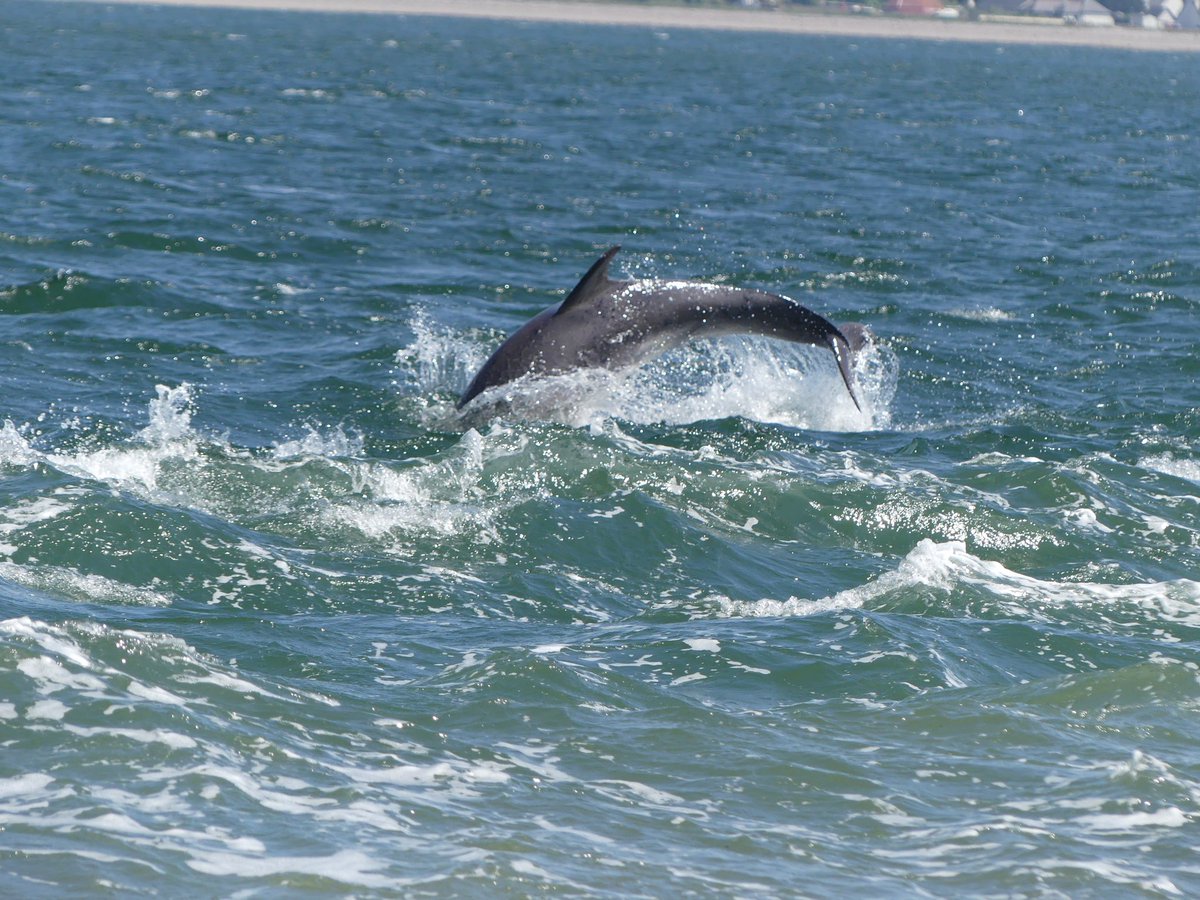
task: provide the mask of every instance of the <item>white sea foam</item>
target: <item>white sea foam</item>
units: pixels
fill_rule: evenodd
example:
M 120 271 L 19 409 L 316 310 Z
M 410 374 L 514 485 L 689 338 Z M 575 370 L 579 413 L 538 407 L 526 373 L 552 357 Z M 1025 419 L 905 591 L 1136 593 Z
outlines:
M 0 621 L 0 634 L 20 639 L 26 642 L 35 644 L 46 652 L 62 658 L 81 668 L 92 668 L 92 662 L 89 656 L 65 630 L 59 627 L 36 621 L 28 617 L 22 617 Z
M 967 551 L 965 543 L 956 540 L 939 544 L 925 538 L 894 569 L 869 582 L 825 598 L 810 600 L 793 597 L 783 601 L 765 599 L 757 601 L 720 600 L 721 613 L 730 616 L 775 616 L 808 615 L 841 609 L 862 607 L 878 599 L 919 585 L 949 592 L 961 586 L 984 592 L 1003 612 L 1022 617 L 1045 618 L 1051 610 L 1081 606 L 1108 607 L 1131 606 L 1160 615 L 1163 619 L 1194 625 L 1200 624 L 1200 582 L 1184 579 L 1167 582 L 1116 584 L 1047 581 L 1017 573 L 997 562 L 981 559 Z
M 306 704 L 320 697 L 309 693 L 291 697 L 254 684 L 227 671 L 227 667 L 200 654 L 183 641 L 169 636 L 114 629 L 94 623 L 82 623 L 69 626 L 53 625 L 24 617 L 0 621 L 0 637 L 8 636 L 38 654 L 20 657 L 13 668 L 31 680 L 39 694 L 50 695 L 65 691 L 84 698 L 117 701 L 132 705 L 147 703 L 190 709 L 211 702 L 208 696 L 195 697 L 194 686 L 209 686 L 246 695 L 258 695 L 285 703 Z M 96 644 L 107 645 L 115 642 L 123 646 L 126 653 L 143 652 L 170 663 L 173 673 L 166 682 L 150 684 L 95 659 L 89 647 Z
M 632 804 L 641 810 L 671 817 L 672 823 L 679 823 L 687 820 L 706 821 L 717 811 L 719 805 L 709 799 L 701 799 L 691 802 L 675 794 L 635 781 L 620 779 L 603 779 L 592 783 L 593 789 L 600 795 L 622 804 Z
M 994 307 L 983 307 L 975 309 L 959 308 L 947 310 L 947 315 L 970 320 L 990 323 L 1007 321 L 1011 321 L 1016 318 L 1011 312 Z
M 1146 893 L 1182 896 L 1183 894 L 1170 878 L 1164 875 L 1143 874 L 1137 866 L 1113 859 L 1079 859 L 1060 857 L 1049 857 L 1016 866 L 1015 873 L 1021 874 L 1027 871 L 1037 872 L 1039 879 L 1054 880 L 1063 869 L 1069 872 L 1082 871 L 1095 876 L 1112 886 L 1127 886 Z
M 461 789 L 470 784 L 489 784 L 505 783 L 511 780 L 505 765 L 488 762 L 469 763 L 461 760 L 447 760 L 426 765 L 404 764 L 380 768 L 337 766 L 331 767 L 356 782 L 366 784 L 382 784 L 406 787 L 442 785 Z
M 171 460 L 199 461 L 199 440 L 191 428 L 192 400 L 190 387 L 185 383 L 173 388 L 160 385 L 156 387 L 156 398 L 149 403 L 149 424 L 141 430 L 131 445 L 65 454 L 50 453 L 40 457 L 61 471 L 73 475 L 107 483 L 117 488 L 144 495 L 153 495 L 157 490 L 163 464 Z
M 1129 758 L 1113 763 L 1102 764 L 1110 779 L 1117 781 L 1137 781 L 1141 779 L 1147 779 L 1154 782 L 1181 784 L 1180 779 L 1174 774 L 1170 765 L 1151 754 L 1135 748 Z M 1195 800 L 1200 804 L 1200 790 L 1189 786 L 1189 791 Z
M 587 846 L 593 847 L 605 844 L 611 844 L 615 843 L 614 839 L 597 831 L 586 830 L 575 827 L 564 826 L 553 822 L 540 814 L 531 819 L 532 824 L 539 828 L 552 833 L 568 835 L 575 839 L 583 841 Z
M 83 727 L 67 724 L 63 730 L 81 737 L 92 738 L 107 736 L 123 738 L 140 744 L 161 744 L 171 749 L 195 749 L 198 745 L 194 739 L 186 735 L 160 728 L 156 729 L 138 729 L 107 727 Z
M 51 699 L 38 701 L 28 707 L 25 714 L 28 719 L 38 719 L 61 720 L 70 709 L 60 701 Z
M 55 497 L 47 496 L 21 501 L 0 511 L 0 535 L 23 529 L 29 525 L 50 520 L 70 510 L 72 506 Z
M 223 672 L 215 671 L 200 675 L 180 674 L 175 679 L 181 684 L 206 684 L 245 695 L 260 695 L 279 700 L 285 700 L 282 696 L 250 682 L 242 678 L 235 677 Z
M 190 867 L 204 874 L 218 876 L 234 876 L 250 878 L 276 877 L 284 875 L 321 876 L 337 883 L 377 889 L 393 888 L 402 883 L 393 877 L 376 874 L 388 865 L 358 850 L 345 850 L 323 857 L 292 857 L 257 854 L 250 856 L 238 853 L 195 850 L 187 863 Z
M 47 459 L 58 469 L 69 474 L 110 484 L 117 488 L 148 496 L 157 491 L 159 475 L 163 463 L 169 458 L 182 458 L 196 460 L 195 446 L 158 446 L 150 447 L 132 447 L 108 448 L 68 455 L 60 454 L 48 454 Z
M 1155 827 L 1178 828 L 1188 824 L 1192 819 L 1179 808 L 1171 806 L 1152 811 L 1136 811 L 1107 814 L 1100 813 L 1077 817 L 1073 820 L 1074 824 L 1097 832 L 1126 832 L 1137 833 L 1147 828 Z
M 407 764 L 396 755 L 407 747 L 386 738 L 383 752 L 331 754 L 324 738 L 296 721 L 286 735 L 273 730 L 275 711 L 269 721 L 256 719 L 252 704 L 242 704 L 235 715 L 228 701 L 212 691 L 187 690 L 199 685 L 288 702 L 282 689 L 270 690 L 231 675 L 218 661 L 203 657 L 177 639 L 117 630 L 98 624 L 53 625 L 25 618 L 0 621 L 0 648 L 16 657 L 13 673 L 31 684 L 40 697 L 0 705 L 0 718 L 7 722 L 31 721 L 39 729 L 55 728 L 69 737 L 63 752 L 92 743 L 142 745 L 155 748 L 130 772 L 130 787 L 99 783 L 84 795 L 69 787 L 58 789 L 50 776 L 32 773 L 0 781 L 0 827 L 95 836 L 108 834 L 131 848 L 154 848 L 156 854 L 175 854 L 197 871 L 254 877 L 261 874 L 318 876 L 357 887 L 373 888 L 386 882 L 370 873 L 391 866 L 341 854 L 298 862 L 261 841 L 207 821 L 201 831 L 187 826 L 199 797 L 210 802 L 231 790 L 270 813 L 303 818 L 318 826 L 387 835 L 390 848 L 406 847 L 412 824 L 399 809 L 427 792 L 468 799 L 491 786 L 507 783 L 511 764 L 487 759 L 469 760 L 453 755 L 431 761 L 422 746 L 413 749 L 422 758 Z M 151 656 L 162 680 L 146 684 L 120 668 L 105 663 L 115 646 L 124 654 Z M 261 735 L 266 727 L 273 738 L 228 742 L 225 730 L 232 720 L 241 734 Z M 165 752 L 183 765 L 165 766 L 151 763 Z M 178 708 L 165 712 L 146 709 L 146 703 L 168 703 Z M 77 708 L 86 713 L 87 725 L 72 720 Z M 164 723 L 155 727 L 135 727 L 130 721 Z M 94 721 L 102 708 L 113 724 Z M 331 776 L 340 789 L 336 796 L 329 788 Z M 362 765 L 364 759 L 388 762 Z M 385 884 L 397 884 L 393 872 Z
M 301 490 L 277 501 L 281 514 L 302 510 L 309 521 L 339 529 L 349 526 L 373 539 L 411 532 L 447 535 L 470 531 L 481 541 L 490 540 L 491 505 L 477 496 L 484 465 L 484 441 L 475 430 L 465 431 L 456 447 L 436 458 L 383 463 L 360 459 L 364 440 L 339 428 L 321 432 L 311 425 L 301 438 L 279 443 L 268 455 L 239 452 L 222 439 L 205 437 L 193 429 L 194 398 L 190 386 L 183 384 L 176 387 L 159 386 L 148 407 L 148 424 L 126 443 L 94 449 L 41 453 L 9 422 L 0 429 L 0 465 L 48 464 L 59 471 L 163 504 L 229 515 L 228 504 L 244 505 L 244 499 L 226 501 L 224 470 L 234 471 L 238 478 L 258 479 L 269 492 L 272 483 L 260 476 L 315 459 L 329 463 L 328 478 L 301 485 Z M 41 590 L 83 600 L 144 605 L 167 605 L 173 599 L 151 586 L 127 585 L 96 574 L 29 563 L 22 566 L 0 562 L 8 579 Z M 25 528 L 72 510 L 74 486 L 0 511 L 0 557 L 15 555 L 22 546 L 17 536 Z M 212 582 L 214 602 L 237 601 L 245 589 L 269 585 L 265 577 L 240 568 Z M 291 562 L 272 560 L 287 575 Z M 313 492 L 321 497 L 316 513 L 312 513 Z
M 500 741 L 495 744 L 495 749 L 506 752 L 509 758 L 508 767 L 531 771 L 540 779 L 561 784 L 577 782 L 577 778 L 556 764 L 560 761 L 556 744 L 532 741 L 520 745 L 505 741 Z
M 344 851 L 325 857 L 298 859 L 268 854 L 266 845 L 257 838 L 236 835 L 221 826 L 208 824 L 195 828 L 155 821 L 162 815 L 175 821 L 184 808 L 178 798 L 169 795 L 150 798 L 103 787 L 85 803 L 76 802 L 76 809 L 47 808 L 52 801 L 64 799 L 68 792 L 51 792 L 45 776 L 28 775 L 17 785 L 24 793 L 10 795 L 13 800 L 20 798 L 21 803 L 5 802 L 4 782 L 0 782 L 0 827 L 12 827 L 23 832 L 34 829 L 40 832 L 81 835 L 84 841 L 103 834 L 102 843 L 121 843 L 140 855 L 149 850 L 177 854 L 194 869 L 208 874 L 231 874 L 253 877 L 291 872 L 298 874 L 319 875 L 340 883 L 380 888 L 390 882 L 369 873 L 382 867 L 358 851 Z M 104 798 L 106 807 L 122 800 L 121 811 L 98 811 L 93 801 Z M 71 848 L 61 852 L 93 859 L 90 851 Z
M 442 460 L 410 462 L 399 468 L 379 463 L 362 463 L 351 470 L 357 491 L 364 499 L 348 499 L 333 503 L 322 514 L 323 520 L 335 525 L 352 527 L 371 538 L 382 538 L 393 532 L 416 531 L 448 535 L 465 530 L 486 534 L 486 527 L 491 518 L 490 508 L 474 496 L 483 471 L 483 439 L 472 429 L 464 433 L 457 447 Z
M 10 798 L 28 798 L 43 791 L 55 781 L 49 774 L 31 772 L 6 778 L 0 778 L 0 803 Z
M 156 685 L 147 685 L 135 679 L 130 679 L 126 690 L 130 698 L 147 701 L 153 704 L 181 707 L 189 706 L 188 700 L 176 693 Z
M 0 575 L 12 582 L 58 596 L 80 601 L 125 605 L 150 606 L 166 606 L 172 602 L 170 597 L 152 588 L 130 585 L 95 574 L 80 572 L 72 568 L 32 564 L 20 565 L 6 561 L 0 563 Z
M 1162 454 L 1148 457 L 1142 460 L 1140 464 L 1143 468 L 1200 483 L 1200 462 L 1190 459 L 1177 459 L 1173 454 Z
M 73 672 L 57 660 L 47 656 L 23 658 L 16 665 L 16 669 L 35 682 L 40 693 L 47 694 L 66 689 L 97 693 L 105 689 L 105 682 L 100 678 L 87 672 Z

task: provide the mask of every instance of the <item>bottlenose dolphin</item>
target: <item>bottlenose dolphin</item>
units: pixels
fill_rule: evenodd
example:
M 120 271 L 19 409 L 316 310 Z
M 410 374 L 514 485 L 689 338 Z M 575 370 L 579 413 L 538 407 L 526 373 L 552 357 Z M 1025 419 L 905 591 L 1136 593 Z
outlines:
M 852 356 L 870 337 L 864 326 L 853 322 L 840 328 L 786 296 L 755 290 L 699 282 L 646 280 L 620 281 L 608 278 L 608 266 L 621 247 L 615 245 L 596 261 L 562 303 L 542 311 L 514 333 L 488 358 L 456 404 L 460 409 L 482 392 L 527 375 L 556 375 L 580 368 L 602 367 L 618 369 L 643 363 L 690 339 L 740 333 L 830 347 L 854 405 L 861 410 L 850 368 Z

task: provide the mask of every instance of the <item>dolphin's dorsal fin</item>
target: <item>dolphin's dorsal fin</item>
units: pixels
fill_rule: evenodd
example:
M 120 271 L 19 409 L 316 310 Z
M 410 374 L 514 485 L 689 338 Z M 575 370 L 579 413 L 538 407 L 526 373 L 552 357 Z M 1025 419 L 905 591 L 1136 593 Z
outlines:
M 619 244 L 611 248 L 598 259 L 564 300 L 555 314 L 559 314 L 586 302 L 591 298 L 601 293 L 610 285 L 614 283 L 612 279 L 608 279 L 608 268 L 611 261 L 621 248 Z

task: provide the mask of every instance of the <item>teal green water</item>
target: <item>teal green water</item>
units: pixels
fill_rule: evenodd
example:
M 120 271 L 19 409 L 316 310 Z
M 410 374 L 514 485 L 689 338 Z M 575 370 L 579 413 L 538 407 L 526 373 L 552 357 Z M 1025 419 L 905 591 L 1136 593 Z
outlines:
M 1200 87 L 1194 56 L 377 17 L 175 10 L 0 1 L 0 893 L 10 896 L 842 896 L 1186 896 L 1200 891 L 1200 415 L 1196 351 L 1200 305 Z M 750 339 L 691 345 L 639 371 L 526 384 L 526 414 L 464 421 L 453 410 L 458 392 L 503 336 L 568 290 L 602 250 L 618 242 L 627 276 L 706 279 L 784 292 L 835 320 L 868 322 L 880 344 L 858 363 L 865 413 L 851 405 L 827 354 Z

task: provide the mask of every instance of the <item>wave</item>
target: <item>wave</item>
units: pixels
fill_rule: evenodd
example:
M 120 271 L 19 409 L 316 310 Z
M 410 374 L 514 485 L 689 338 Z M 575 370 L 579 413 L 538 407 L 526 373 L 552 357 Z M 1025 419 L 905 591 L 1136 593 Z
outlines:
M 147 423 L 124 441 L 43 450 L 11 421 L 0 427 L 0 468 L 15 471 L 45 470 L 69 479 L 0 515 L 0 557 L 17 566 L 10 580 L 68 597 L 107 596 L 116 602 L 161 605 L 170 594 L 106 560 L 91 583 L 58 531 L 39 525 L 38 516 L 54 517 L 94 536 L 95 546 L 107 553 L 129 540 L 140 545 L 165 519 L 180 531 L 175 552 L 212 557 L 209 576 L 200 581 L 214 601 L 237 603 L 287 588 L 280 580 L 311 577 L 346 588 L 332 555 L 365 550 L 404 566 L 394 577 L 439 583 L 464 602 L 489 602 L 485 590 L 469 589 L 464 577 L 514 577 L 502 563 L 511 549 L 545 540 L 567 506 L 604 542 L 547 554 L 588 571 L 609 564 L 624 572 L 618 548 L 646 525 L 698 540 L 718 539 L 753 568 L 799 540 L 818 547 L 840 545 L 853 535 L 865 552 L 906 553 L 895 570 L 828 596 L 727 600 L 723 615 L 803 615 L 843 608 L 914 608 L 935 614 L 1048 616 L 1089 602 L 1099 611 L 1161 601 L 1160 615 L 1190 624 L 1196 597 L 1193 582 L 1152 582 L 1143 587 L 1032 578 L 969 553 L 966 546 L 1034 559 L 1058 558 L 1072 546 L 1108 537 L 1103 521 L 1078 503 L 1073 480 L 1059 507 L 1014 510 L 1002 486 L 980 479 L 1009 458 L 971 457 L 968 483 L 959 484 L 918 467 L 882 467 L 864 450 L 797 444 L 787 432 L 726 434 L 707 428 L 667 436 L 602 417 L 586 430 L 500 421 L 444 437 L 407 459 L 367 456 L 362 434 L 304 424 L 298 436 L 252 451 L 194 426 L 194 388 L 159 386 L 147 409 Z M 593 618 L 633 609 L 623 591 L 593 587 L 577 593 Z M 411 373 L 444 383 L 450 378 L 438 352 L 415 360 Z M 1019 485 L 1044 476 L 1036 460 L 1023 459 Z M 130 526 L 127 534 L 99 527 L 115 513 Z M 851 554 L 851 572 L 862 578 L 874 565 Z M 729 572 L 711 572 L 716 591 L 729 592 Z M 817 583 L 844 585 L 846 575 L 828 574 Z M 830 390 L 845 392 L 834 373 L 827 373 Z M 440 336 L 453 354 L 456 338 Z
M 1190 481 L 1200 483 L 1200 462 L 1193 459 L 1181 459 L 1172 453 L 1168 453 L 1148 457 L 1142 460 L 1141 465 L 1146 469 Z
M 1117 631 L 1128 630 L 1136 624 L 1123 618 L 1131 612 L 1137 612 L 1136 626 L 1151 631 L 1155 621 L 1200 627 L 1200 582 L 1188 579 L 1130 584 L 1049 581 L 1015 572 L 998 562 L 982 559 L 969 552 L 964 541 L 937 542 L 924 538 L 894 569 L 865 584 L 823 598 L 749 601 L 720 600 L 720 611 L 727 616 L 805 616 L 846 609 L 869 608 L 874 610 L 923 611 L 942 612 L 950 616 L 1009 617 L 1035 621 L 1059 621 L 1065 612 L 1088 610 Z
M 45 273 L 41 278 L 0 288 L 0 315 L 42 315 L 56 312 L 119 307 L 155 307 L 161 303 L 158 293 L 161 286 L 154 282 L 127 278 L 105 278 L 72 269 L 64 268 Z
M 0 652 L 11 664 L 0 669 L 0 720 L 20 720 L 27 726 L 13 733 L 12 750 L 25 754 L 26 772 L 0 779 L 0 827 L 15 835 L 6 852 L 51 853 L 77 861 L 94 859 L 97 844 L 106 847 L 102 863 L 126 863 L 151 852 L 205 874 L 250 878 L 315 877 L 334 885 L 380 889 L 397 883 L 380 872 L 393 864 L 383 847 L 436 853 L 435 841 L 422 835 L 412 818 L 423 811 L 446 810 L 454 801 L 508 781 L 511 764 L 452 752 L 431 759 L 423 748 L 393 741 L 401 724 L 344 718 L 340 702 L 322 693 L 253 675 L 198 651 L 179 638 L 80 622 L 57 625 L 25 617 L 0 621 Z M 315 835 L 355 831 L 362 839 L 362 848 L 299 857 L 276 850 L 277 835 L 247 833 L 244 817 L 280 814 L 305 820 Z M 79 790 L 70 773 L 84 770 L 97 757 L 113 775 Z M 47 729 L 55 735 L 54 747 L 35 750 Z M 282 732 L 277 725 L 281 714 L 293 724 Z M 57 834 L 53 850 L 47 850 L 46 834 Z M 204 828 L 188 825 L 195 815 L 204 818 Z
M 284 590 L 302 574 L 323 579 L 341 577 L 305 561 L 316 552 L 357 551 L 366 542 L 387 555 L 405 557 L 417 543 L 462 536 L 470 543 L 490 540 L 491 523 L 507 502 L 483 503 L 478 495 L 484 462 L 484 438 L 472 430 L 458 437 L 446 450 L 429 457 L 395 460 L 363 458 L 363 437 L 337 428 L 322 431 L 308 425 L 301 436 L 255 452 L 232 445 L 225 436 L 205 434 L 194 426 L 194 388 L 184 383 L 175 387 L 159 386 L 148 406 L 148 423 L 126 441 L 66 450 L 38 448 L 11 420 L 0 426 L 0 470 L 57 473 L 58 486 L 0 512 L 0 561 L 9 580 L 62 597 L 162 606 L 169 596 L 151 585 L 122 584 L 107 573 L 138 552 L 122 542 L 137 545 L 169 524 L 171 534 L 158 540 L 172 555 L 201 553 L 206 560 L 197 570 L 211 573 L 199 583 L 215 601 L 238 604 L 245 598 Z M 87 547 L 120 552 L 116 559 L 102 561 L 104 576 L 77 571 L 73 559 L 79 554 L 48 521 L 55 518 L 90 536 Z

